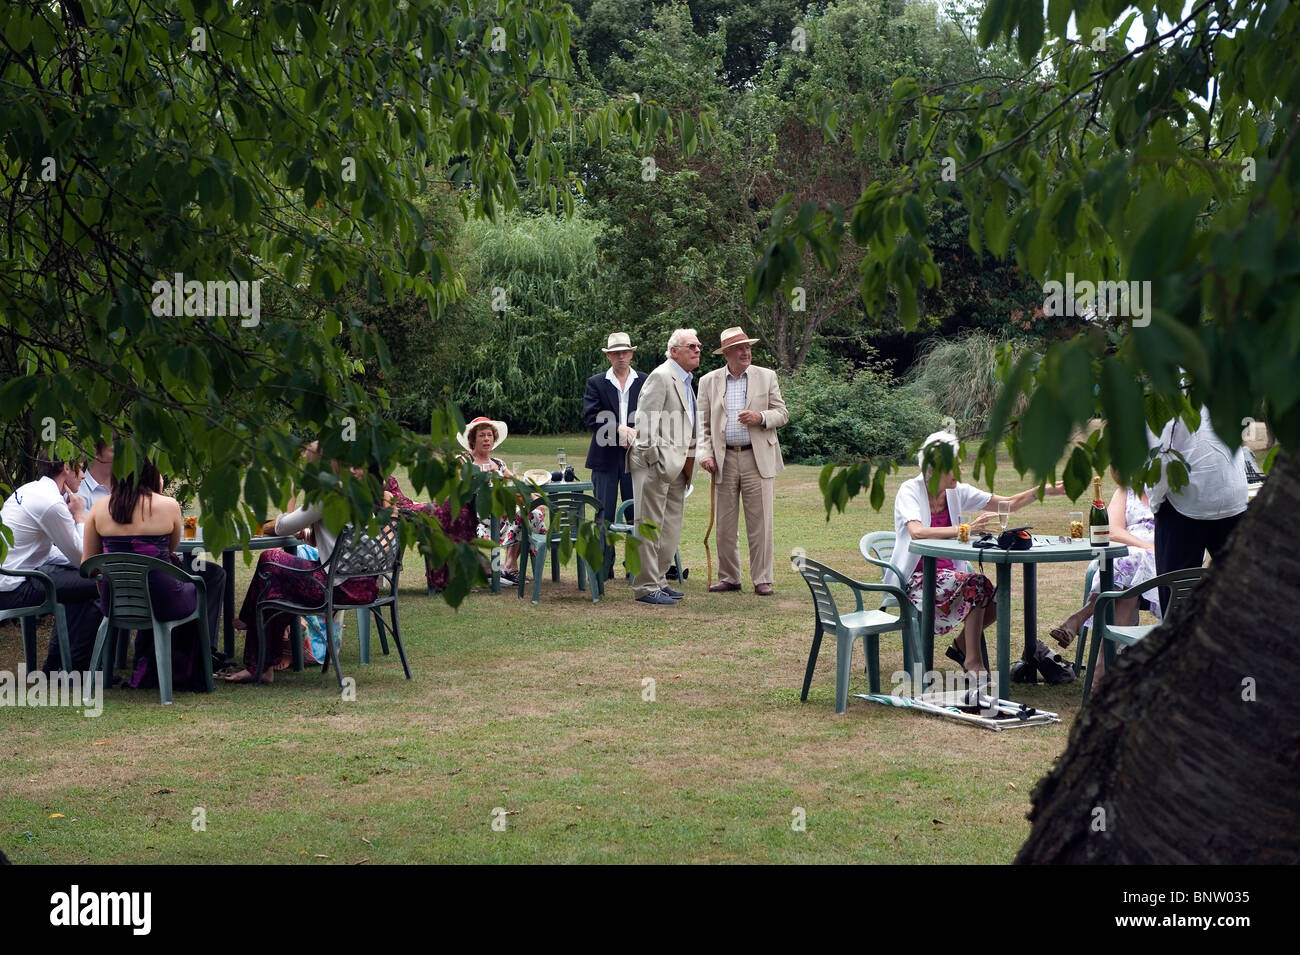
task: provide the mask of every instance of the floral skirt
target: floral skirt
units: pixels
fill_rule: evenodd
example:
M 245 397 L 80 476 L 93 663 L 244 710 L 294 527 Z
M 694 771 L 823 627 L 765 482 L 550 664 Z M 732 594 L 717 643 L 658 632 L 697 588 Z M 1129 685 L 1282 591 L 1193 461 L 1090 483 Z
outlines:
M 1157 576 L 1154 553 L 1143 549 L 1130 547 L 1130 554 L 1116 559 L 1112 563 L 1113 575 L 1113 590 L 1120 591 L 1148 581 Z M 1149 591 L 1141 596 L 1139 607 L 1151 611 L 1159 620 L 1162 616 L 1158 588 Z M 1098 594 L 1100 585 L 1100 572 L 1093 576 L 1090 595 Z M 1092 622 L 1091 617 L 1082 625 L 1091 628 Z
M 941 568 L 936 574 L 934 627 L 936 635 L 944 635 L 960 627 L 973 608 L 992 605 L 995 598 L 995 585 L 983 574 L 958 572 Z M 918 567 L 911 577 L 907 589 L 908 598 L 918 610 L 922 609 L 923 577 L 922 569 Z
M 502 518 L 500 525 L 500 541 L 502 546 L 507 547 L 520 542 L 520 520 L 516 519 Z M 546 513 L 544 507 L 536 507 L 529 513 L 529 523 L 532 534 L 543 534 L 546 530 Z M 476 536 L 480 539 L 490 539 L 490 526 L 487 519 L 478 522 Z

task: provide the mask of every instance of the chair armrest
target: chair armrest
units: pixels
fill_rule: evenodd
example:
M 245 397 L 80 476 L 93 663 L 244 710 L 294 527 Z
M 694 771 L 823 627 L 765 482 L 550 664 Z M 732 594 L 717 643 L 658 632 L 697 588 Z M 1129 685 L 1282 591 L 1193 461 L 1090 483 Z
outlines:
M 328 571 L 328 564 L 319 565 L 319 567 L 299 568 L 281 564 L 275 564 L 282 571 L 310 575 L 323 566 Z M 257 577 L 264 580 L 268 580 L 272 574 L 268 567 L 262 567 L 257 572 Z
M 858 611 L 863 609 L 861 593 L 868 592 L 875 592 L 891 594 L 897 599 L 901 608 L 910 607 L 911 603 L 906 594 L 901 588 L 890 584 L 880 583 L 870 583 L 857 580 L 839 572 L 827 568 L 823 575 L 823 579 L 832 579 L 853 589 L 858 603 Z
M 31 579 L 40 585 L 45 590 L 45 602 L 52 606 L 57 600 L 55 585 L 50 577 L 43 572 L 36 570 L 23 570 L 0 567 L 0 574 Z
M 864 559 L 870 564 L 874 565 L 882 569 L 882 583 L 886 582 L 885 572 L 892 572 L 896 578 L 900 576 L 898 570 L 891 563 L 876 558 L 868 557 L 864 555 Z

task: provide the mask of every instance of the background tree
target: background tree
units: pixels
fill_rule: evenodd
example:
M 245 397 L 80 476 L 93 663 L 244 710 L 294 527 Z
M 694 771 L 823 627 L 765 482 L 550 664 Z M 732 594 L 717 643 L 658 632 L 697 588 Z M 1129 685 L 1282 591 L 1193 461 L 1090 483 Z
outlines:
M 867 251 L 863 297 L 876 305 L 895 295 L 905 321 L 916 322 L 917 288 L 935 284 L 944 265 L 929 248 L 925 201 L 959 203 L 970 216 L 972 248 L 1007 257 L 1035 279 L 1150 282 L 1150 322 L 1115 320 L 1003 365 L 1005 384 L 976 460 L 989 483 L 1004 430 L 1016 470 L 1046 481 L 1068 451 L 1064 479 L 1075 497 L 1089 474 L 1110 464 L 1140 484 L 1154 479 L 1143 425 L 1158 431 L 1175 414 L 1193 428 L 1205 404 L 1218 434 L 1236 444 L 1243 420 L 1263 409 L 1286 454 L 1240 525 L 1229 553 L 1185 607 L 1122 659 L 1075 726 L 1067 752 L 1035 793 L 1034 824 L 1020 861 L 1197 862 L 1297 861 L 1300 835 L 1293 794 L 1300 776 L 1300 715 L 1284 693 L 1269 700 L 1263 686 L 1286 687 L 1300 672 L 1300 651 L 1271 608 L 1295 605 L 1298 596 L 1293 527 L 1300 502 L 1300 388 L 1295 383 L 1300 247 L 1296 215 L 1300 89 L 1289 61 L 1300 37 L 1300 8 L 1283 2 L 1149 2 L 1134 6 L 1120 0 L 1051 0 L 1045 13 L 1040 0 L 990 2 L 980 22 L 980 40 L 1013 43 L 1025 65 L 1020 77 L 940 88 L 903 80 L 869 122 L 885 143 L 901 140 L 901 173 L 866 189 L 850 214 L 821 208 L 810 220 L 783 224 L 752 277 L 755 292 L 778 292 L 791 264 L 777 249 L 836 241 L 842 229 Z M 823 475 L 828 508 L 870 485 L 875 506 L 883 504 L 878 482 L 888 463 Z M 1105 427 L 1077 446 L 1071 436 L 1096 413 Z M 1010 414 L 1019 394 L 1028 398 L 1024 413 Z
M 458 185 L 463 209 L 485 217 L 518 204 L 522 183 L 568 209 L 574 202 L 559 142 L 575 124 L 598 140 L 619 132 L 643 144 L 665 135 L 692 149 L 708 130 L 681 137 L 666 109 L 611 100 L 578 115 L 570 98 L 569 10 L 551 4 L 411 2 L 383 9 L 356 0 L 236 5 L 224 0 L 184 0 L 180 3 L 32 2 L 9 3 L 0 36 L 0 179 L 4 184 L 5 255 L 0 262 L 0 354 L 17 375 L 0 384 L 0 422 L 20 421 L 45 442 L 46 422 L 55 422 L 59 453 L 121 431 L 114 470 L 123 474 L 148 452 L 166 473 L 195 477 L 206 539 L 214 549 L 244 537 L 294 483 L 323 502 L 327 525 L 369 518 L 371 494 L 348 475 L 300 470 L 294 459 L 301 434 L 320 434 L 325 458 L 408 466 L 415 489 L 458 502 L 483 482 L 450 458 L 458 411 L 434 413 L 430 438 L 418 439 L 387 417 L 385 390 L 367 391 L 353 373 L 357 357 L 384 370 L 391 364 L 384 338 L 347 305 L 358 289 L 370 304 L 413 292 L 432 305 L 449 266 L 446 251 L 428 233 L 416 201 L 440 178 Z M 195 305 L 167 315 L 152 286 L 179 274 L 189 281 L 265 282 L 263 315 L 221 315 Z M 473 550 L 459 549 L 447 597 L 457 601 L 479 570 Z M 426 543 L 443 559 L 452 552 L 442 536 L 426 526 Z M 502 512 L 514 503 L 503 488 L 495 502 Z

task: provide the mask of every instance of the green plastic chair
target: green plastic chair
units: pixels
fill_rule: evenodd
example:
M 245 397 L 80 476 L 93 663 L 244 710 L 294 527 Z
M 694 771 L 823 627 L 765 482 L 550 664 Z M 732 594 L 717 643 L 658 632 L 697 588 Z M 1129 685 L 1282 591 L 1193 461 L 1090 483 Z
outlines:
M 69 670 L 71 659 L 65 609 L 57 601 L 56 588 L 51 578 L 41 571 L 0 568 L 0 574 L 31 579 L 45 590 L 45 599 L 41 604 L 29 607 L 0 610 L 0 622 L 17 619 L 21 621 L 26 667 L 29 673 L 39 668 L 37 660 L 36 627 L 39 617 L 49 614 L 54 617 L 54 632 L 61 654 L 60 659 L 64 670 Z
M 197 620 L 200 627 L 200 645 L 205 687 L 210 693 L 213 689 L 210 649 L 211 641 L 208 629 L 206 585 L 201 577 L 189 574 L 168 562 L 144 555 L 129 553 L 105 553 L 90 557 L 81 564 L 80 572 L 84 578 L 102 577 L 108 589 L 109 614 L 100 625 L 92 652 L 85 694 L 87 701 L 92 697 L 95 674 L 101 667 L 103 651 L 108 650 L 108 671 L 112 670 L 113 648 L 108 634 L 138 630 L 148 630 L 153 632 L 161 703 L 169 706 L 173 701 L 172 650 L 172 632 L 176 627 Z M 185 618 L 169 621 L 158 621 L 154 615 L 148 583 L 149 573 L 157 571 L 178 580 L 196 585 L 196 609 Z
M 866 533 L 860 540 L 859 548 L 862 556 L 868 563 L 881 569 L 881 583 L 890 583 L 891 577 L 895 580 L 901 580 L 898 570 L 890 562 L 896 543 L 896 533 L 887 531 Z M 898 599 L 891 593 L 885 593 L 878 608 L 883 611 L 899 608 Z M 911 649 L 908 643 L 904 641 L 904 668 L 910 672 L 912 668 Z M 898 585 L 905 593 L 906 581 Z
M 1118 626 L 1108 623 L 1114 601 L 1138 596 L 1155 588 L 1166 587 L 1170 590 L 1169 605 L 1161 608 L 1163 616 L 1167 618 L 1174 605 L 1192 591 L 1208 572 L 1205 568 L 1190 568 L 1163 574 L 1123 591 L 1108 591 L 1100 594 L 1094 609 L 1094 638 L 1090 647 L 1081 701 L 1086 703 L 1090 693 L 1099 647 L 1105 642 L 1106 662 L 1108 669 L 1115 664 L 1117 646 L 1129 647 L 1138 643 L 1159 625 Z
M 912 661 L 920 661 L 918 614 L 901 589 L 889 584 L 874 584 L 855 580 L 812 559 L 800 556 L 792 562 L 808 585 L 814 599 L 816 624 L 800 700 L 806 700 L 824 633 L 830 633 L 836 640 L 836 714 L 846 712 L 853 645 L 859 639 L 863 640 L 870 689 L 872 693 L 880 693 L 879 634 L 901 629 L 906 658 Z M 880 610 L 864 610 L 862 593 L 893 594 L 901 608 L 897 617 Z M 831 583 L 844 585 L 852 591 L 856 602 L 855 610 L 846 614 L 840 613 L 830 587 Z
M 382 610 L 388 607 L 393 638 L 407 679 L 412 676 L 400 634 L 397 602 L 401 565 L 402 543 L 399 528 L 400 515 L 394 513 L 375 537 L 358 531 L 349 523 L 340 533 L 330 557 L 324 566 L 328 575 L 322 599 L 315 603 L 302 603 L 286 600 L 265 599 L 258 602 L 256 609 L 257 664 L 253 674 L 253 683 L 258 683 L 265 664 L 265 625 L 268 617 L 278 613 L 287 613 L 293 616 L 324 616 L 327 660 L 322 662 L 322 672 L 328 671 L 332 660 L 339 687 L 344 685 L 334 627 L 334 611 L 357 609 L 359 621 L 359 641 L 365 661 L 369 659 L 369 626 L 360 624 L 362 613 L 372 614 L 379 628 L 384 654 L 388 652 Z M 334 589 L 350 578 L 377 577 L 376 600 L 363 604 L 335 604 Z M 294 631 L 291 639 L 294 664 L 301 669 L 301 641 Z M 312 575 L 316 568 L 296 568 L 278 565 L 279 571 Z M 257 572 L 265 580 L 273 573 L 265 567 Z
M 529 533 L 530 549 L 528 560 L 532 567 L 533 585 L 532 604 L 540 603 L 541 579 L 548 553 L 554 554 L 552 573 L 553 581 L 558 581 L 558 552 L 563 541 L 578 542 L 578 528 L 584 523 L 592 522 L 598 525 L 602 548 L 604 549 L 606 524 L 603 519 L 603 503 L 593 495 L 576 491 L 552 490 L 534 497 L 520 520 L 526 525 L 528 514 L 539 503 L 545 503 L 549 510 L 549 524 L 546 534 Z M 593 568 L 579 555 L 577 568 L 579 589 L 586 590 L 589 576 L 592 602 L 596 603 L 604 593 L 603 568 Z M 522 562 L 517 584 L 519 598 L 524 598 L 527 577 L 522 571 Z M 593 516 L 588 520 L 586 513 L 589 507 Z
M 616 533 L 630 534 L 634 533 L 635 525 L 627 521 L 627 513 L 634 505 L 634 499 L 629 499 L 622 502 L 617 508 L 615 523 L 610 525 L 609 530 Z M 680 553 L 679 548 L 674 554 L 674 565 L 678 581 L 682 581 L 682 573 Z M 613 554 L 608 559 L 604 576 L 608 576 L 608 572 L 612 567 Z M 629 583 L 633 580 L 633 575 L 629 572 L 626 576 Z

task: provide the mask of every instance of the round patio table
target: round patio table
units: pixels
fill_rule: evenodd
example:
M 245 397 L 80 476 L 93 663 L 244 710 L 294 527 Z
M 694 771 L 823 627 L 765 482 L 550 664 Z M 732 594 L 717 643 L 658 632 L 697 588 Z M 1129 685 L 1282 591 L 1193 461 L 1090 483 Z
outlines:
M 1055 537 L 1035 535 L 1030 550 L 1010 551 L 997 548 L 975 548 L 972 544 L 949 540 L 911 541 L 909 550 L 922 556 L 923 579 L 921 629 L 926 671 L 932 670 L 934 662 L 934 614 L 937 558 L 969 561 L 978 572 L 980 562 L 996 565 L 997 656 L 998 668 L 997 694 L 1004 697 L 1010 685 L 1011 564 L 1023 564 L 1025 647 L 1022 658 L 1032 662 L 1037 638 L 1036 600 L 1037 594 L 1036 567 L 1038 563 L 1088 561 L 1099 558 L 1100 592 L 1110 590 L 1113 584 L 1112 559 L 1127 554 L 1127 546 L 1122 544 L 1094 548 L 1085 541 L 1062 543 Z
M 223 598 L 223 648 L 227 657 L 234 656 L 235 574 L 234 556 L 237 550 L 260 550 L 282 548 L 293 552 L 301 541 L 293 536 L 257 535 L 245 543 L 232 545 L 223 550 L 221 561 L 226 577 Z M 201 538 L 182 538 L 177 549 L 192 567 L 194 552 L 203 551 L 205 541 Z

